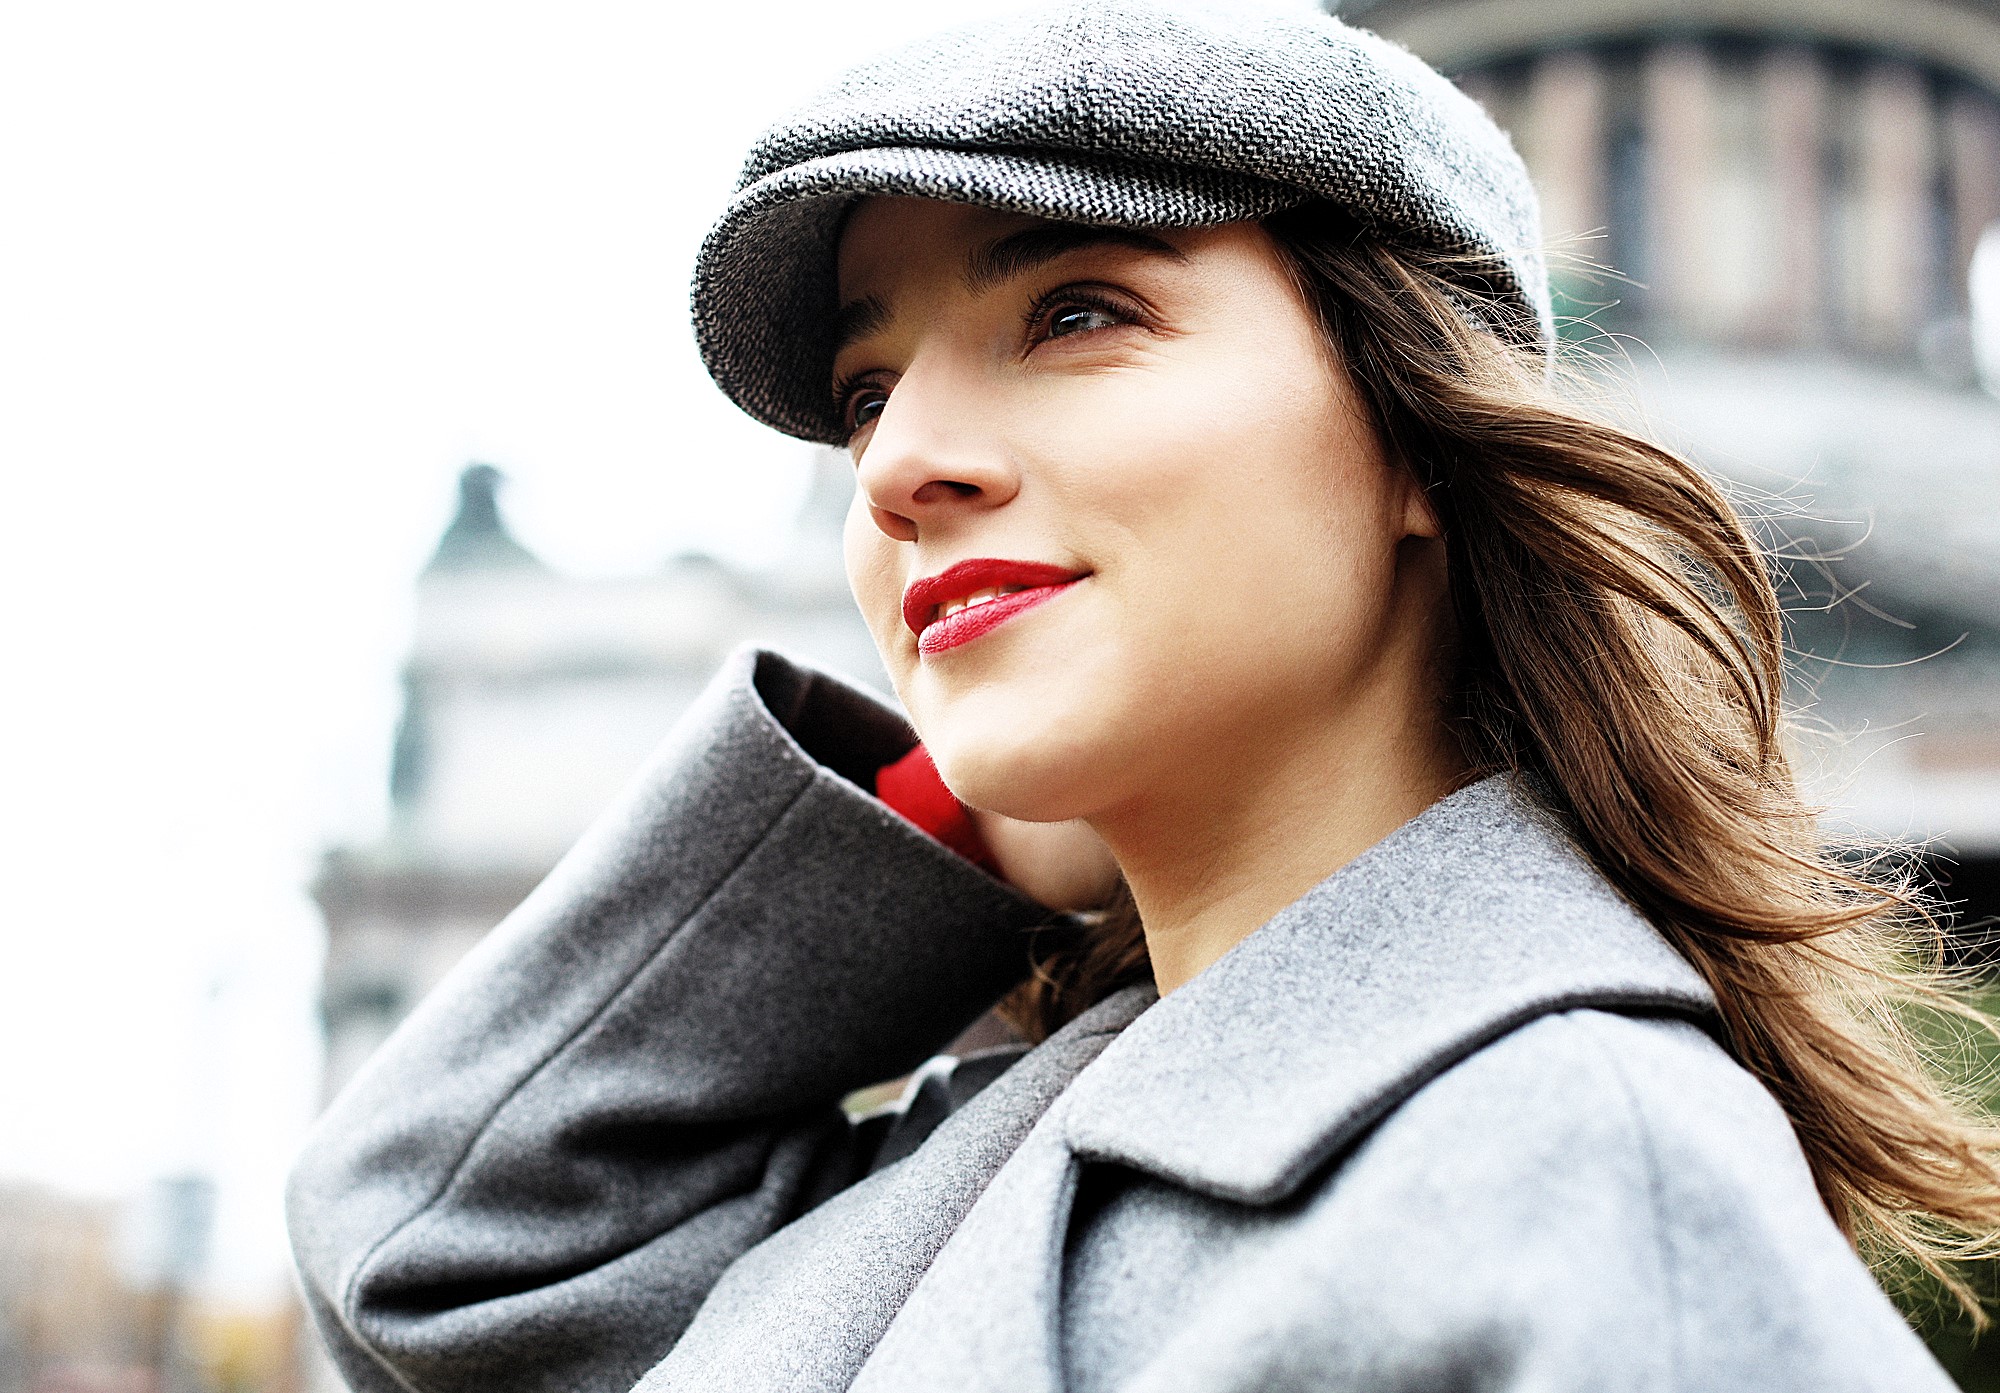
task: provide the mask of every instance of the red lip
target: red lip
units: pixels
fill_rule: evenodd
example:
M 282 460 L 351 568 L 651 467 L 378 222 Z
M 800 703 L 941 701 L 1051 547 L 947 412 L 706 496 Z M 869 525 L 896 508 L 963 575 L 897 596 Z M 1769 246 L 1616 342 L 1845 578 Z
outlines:
M 920 653 L 934 653 L 970 641 L 1018 614 L 1058 594 L 1087 573 L 1042 563 L 986 558 L 976 558 L 954 564 L 938 575 L 914 581 L 905 591 L 902 608 L 906 624 L 917 637 Z M 994 587 L 1019 587 L 1015 592 L 961 611 L 944 620 L 932 620 L 940 605 Z

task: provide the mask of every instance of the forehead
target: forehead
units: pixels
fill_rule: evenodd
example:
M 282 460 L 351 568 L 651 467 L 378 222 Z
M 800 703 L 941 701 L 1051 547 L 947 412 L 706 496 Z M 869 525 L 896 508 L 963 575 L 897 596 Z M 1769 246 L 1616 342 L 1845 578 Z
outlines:
M 878 281 L 928 262 L 947 263 L 981 244 L 1036 225 L 1053 225 L 1042 219 L 978 206 L 925 198 L 875 196 L 860 200 L 844 220 L 837 248 L 837 276 L 843 300 L 851 296 L 853 284 Z
M 967 292 L 978 293 L 1070 253 L 1086 249 L 1113 249 L 1179 262 L 1189 259 L 1183 244 L 1192 231 L 1064 222 L 933 200 L 877 197 L 859 205 L 844 227 L 838 253 L 838 285 L 841 301 L 878 290 L 880 281 L 955 271 Z
M 858 204 L 843 229 L 838 253 L 837 310 L 831 344 L 835 353 L 886 325 L 913 289 L 919 296 L 983 293 L 1068 255 L 1089 249 L 1108 249 L 1170 262 L 1187 262 L 1189 255 L 1170 231 L 1062 222 L 938 200 L 872 197 Z

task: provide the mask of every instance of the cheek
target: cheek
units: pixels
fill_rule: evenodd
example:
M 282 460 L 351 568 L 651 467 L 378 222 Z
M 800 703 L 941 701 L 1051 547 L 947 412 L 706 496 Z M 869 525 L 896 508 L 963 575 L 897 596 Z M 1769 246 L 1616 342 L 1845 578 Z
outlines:
M 848 510 L 843 533 L 843 554 L 850 588 L 892 679 L 901 687 L 898 634 L 904 629 L 901 613 L 901 579 L 894 543 L 873 524 L 862 498 L 858 494 Z
M 1309 367 L 1293 375 L 1241 371 L 1233 365 L 1259 357 L 1243 353 L 1209 370 L 1137 376 L 1091 413 L 1066 418 L 1089 425 L 1049 448 L 1075 465 L 1064 472 L 1072 517 L 1092 519 L 1107 584 L 1116 588 L 1128 621 L 1121 660 L 1143 699 L 1202 688 L 1210 700 L 1239 683 L 1275 691 L 1289 680 L 1308 687 L 1339 683 L 1378 641 L 1393 589 L 1397 537 L 1395 478 L 1340 387 Z
M 1137 377 L 1094 412 L 1069 415 L 1074 428 L 1051 449 L 1075 464 L 1066 472 L 1076 516 L 1101 518 L 1122 562 L 1180 578 L 1172 587 L 1184 600 L 1281 600 L 1294 591 L 1322 595 L 1334 572 L 1389 559 L 1393 552 L 1393 480 L 1372 432 L 1356 417 L 1344 394 L 1312 370 L 1294 374 L 1241 372 L 1239 355 L 1223 369 Z

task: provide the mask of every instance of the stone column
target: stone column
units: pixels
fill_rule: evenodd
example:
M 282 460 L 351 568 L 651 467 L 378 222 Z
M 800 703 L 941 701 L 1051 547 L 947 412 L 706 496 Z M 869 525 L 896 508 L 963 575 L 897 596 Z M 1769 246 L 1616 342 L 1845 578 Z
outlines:
M 1540 192 L 1545 236 L 1555 249 L 1603 260 L 1602 233 L 1606 220 L 1606 86 L 1601 60 L 1588 51 L 1566 50 L 1546 54 L 1534 66 L 1529 78 L 1521 133 L 1523 150 Z M 1599 234 L 1579 241 L 1583 234 Z
M 1912 350 L 1931 302 L 1937 273 L 1932 253 L 1931 196 L 1936 169 L 1931 107 L 1924 77 L 1915 67 L 1897 61 L 1880 61 L 1864 72 L 1857 95 L 1855 224 L 1846 263 L 1854 337 L 1861 346 L 1887 352 Z
M 1648 237 L 1655 250 L 1646 300 L 1654 320 L 1667 330 L 1698 331 L 1703 317 L 1709 234 L 1705 192 L 1712 141 L 1710 118 L 1712 71 L 1709 56 L 1697 43 L 1671 42 L 1651 50 L 1642 61 L 1643 121 L 1651 156 L 1648 177 Z
M 1821 339 L 1824 327 L 1826 251 L 1822 234 L 1825 211 L 1824 165 L 1828 103 L 1826 73 L 1818 55 L 1805 47 L 1789 46 L 1770 51 L 1761 74 L 1770 146 L 1773 187 L 1776 278 L 1769 308 L 1768 336 L 1779 343 L 1810 344 Z
M 1954 95 L 1945 112 L 1945 148 L 1952 207 L 1952 262 L 1948 269 L 1952 300 L 1962 309 L 1968 308 L 1968 275 L 1972 258 L 1984 229 L 2000 220 L 2000 103 L 1985 94 L 1967 91 Z

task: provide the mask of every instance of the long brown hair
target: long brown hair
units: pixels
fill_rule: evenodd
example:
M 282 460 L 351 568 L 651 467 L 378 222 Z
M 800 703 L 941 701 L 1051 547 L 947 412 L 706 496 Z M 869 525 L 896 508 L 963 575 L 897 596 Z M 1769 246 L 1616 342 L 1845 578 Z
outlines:
M 1951 1261 L 1992 1254 L 2000 1237 L 2000 1137 L 1912 1025 L 1913 1010 L 1989 1029 L 1942 968 L 1942 935 L 1895 859 L 1829 843 L 1799 791 L 1786 746 L 1784 623 L 1770 557 L 1717 486 L 1692 463 L 1583 409 L 1535 343 L 1535 329 L 1508 298 L 1482 289 L 1478 264 L 1461 256 L 1388 246 L 1322 207 L 1265 220 L 1394 459 L 1424 485 L 1444 524 L 1458 651 L 1449 712 L 1475 773 L 1527 773 L 1605 876 L 1661 930 L 1713 987 L 1730 1047 L 1789 1114 L 1827 1208 L 1866 1257 L 1884 1269 L 1915 1262 L 1981 1315 Z M 1103 912 L 1047 933 L 1030 976 L 1002 1009 L 1030 1038 L 1040 1038 L 1115 988 L 1150 975 L 1139 919 L 1126 895 Z

